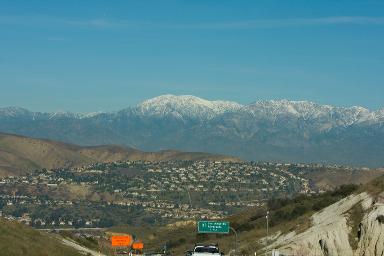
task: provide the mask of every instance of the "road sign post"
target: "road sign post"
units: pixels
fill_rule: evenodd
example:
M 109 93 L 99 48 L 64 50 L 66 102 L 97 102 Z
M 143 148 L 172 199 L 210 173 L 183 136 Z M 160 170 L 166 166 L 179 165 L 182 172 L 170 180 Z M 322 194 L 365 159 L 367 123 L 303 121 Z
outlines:
M 228 234 L 231 230 L 234 232 L 235 236 L 235 255 L 237 255 L 237 247 L 238 239 L 236 230 L 234 228 L 230 227 L 230 223 L 227 221 L 199 221 L 198 224 L 198 233 L 203 233 L 201 234 L 207 233 L 226 234 Z
M 198 224 L 198 233 L 213 233 L 228 234 L 229 232 L 230 226 L 228 221 L 199 221 Z

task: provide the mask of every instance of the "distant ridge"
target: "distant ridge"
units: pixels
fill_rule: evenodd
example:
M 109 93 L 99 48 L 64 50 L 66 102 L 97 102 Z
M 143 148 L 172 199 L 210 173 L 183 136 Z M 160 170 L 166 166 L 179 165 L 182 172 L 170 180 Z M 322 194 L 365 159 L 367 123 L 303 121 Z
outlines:
M 79 166 L 97 162 L 109 162 L 123 160 L 165 161 L 168 160 L 202 160 L 225 161 L 241 161 L 240 159 L 233 157 L 197 152 L 183 152 L 170 150 L 166 150 L 157 152 L 145 152 L 134 149 L 121 146 L 113 145 L 90 146 L 86 147 L 55 141 L 43 139 L 37 139 L 11 134 L 0 133 L 0 175 L 15 175 L 25 173 L 32 170 L 45 168 L 50 169 L 62 167 Z
M 246 160 L 284 162 L 313 162 L 331 164 L 376 167 L 384 167 L 384 108 L 373 111 L 360 106 L 342 107 L 318 104 L 310 101 L 264 100 L 245 105 L 234 102 L 216 100 L 212 101 L 189 95 L 176 96 L 167 94 L 147 100 L 137 105 L 114 112 L 99 112 L 83 114 L 64 112 L 50 113 L 32 112 L 18 107 L 0 108 L 0 131 L 38 138 L 44 138 L 82 145 L 118 144 L 146 151 L 157 151 L 168 148 L 191 152 L 207 152 L 217 154 L 236 156 Z

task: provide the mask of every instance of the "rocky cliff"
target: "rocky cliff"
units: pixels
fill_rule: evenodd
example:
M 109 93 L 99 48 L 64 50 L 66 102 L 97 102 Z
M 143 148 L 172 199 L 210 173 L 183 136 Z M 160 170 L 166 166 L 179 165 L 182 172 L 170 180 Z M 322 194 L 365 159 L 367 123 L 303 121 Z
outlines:
M 269 250 L 276 249 L 283 255 L 294 255 L 299 256 L 304 255 L 350 256 L 369 256 L 384 255 L 384 192 L 374 195 L 366 192 L 362 192 L 345 198 L 315 214 L 311 218 L 311 226 L 303 232 L 297 233 L 294 231 L 277 237 L 267 249 Z

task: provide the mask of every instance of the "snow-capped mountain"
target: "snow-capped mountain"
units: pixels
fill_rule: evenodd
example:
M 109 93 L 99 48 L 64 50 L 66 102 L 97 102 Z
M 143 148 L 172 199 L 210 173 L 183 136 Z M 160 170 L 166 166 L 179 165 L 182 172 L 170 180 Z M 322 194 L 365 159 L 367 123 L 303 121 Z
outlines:
M 80 119 L 93 117 L 103 113 L 105 112 L 80 113 L 74 113 L 66 111 L 50 112 L 52 113 L 42 112 L 33 112 L 23 108 L 17 107 L 6 107 L 4 108 L 0 108 L 0 118 L 24 118 L 34 120 L 55 119 L 60 118 L 64 119 L 67 118 Z
M 29 111 L 23 108 L 17 107 L 7 107 L 5 108 L 0 108 L 0 117 L 17 117 L 29 115 L 30 113 Z
M 195 96 L 187 95 L 178 96 L 172 95 L 163 95 L 145 101 L 138 105 L 136 108 L 138 112 L 143 115 L 157 116 L 162 117 L 171 115 L 175 117 L 185 118 L 190 119 L 199 119 L 203 120 L 210 119 L 218 115 L 228 112 L 234 112 L 242 108 L 243 106 L 235 102 L 225 101 L 209 101 Z
M 116 112 L 98 112 L 81 114 L 65 112 L 47 113 L 33 112 L 20 108 L 0 108 L 0 132 L 6 132 L 41 138 L 47 138 L 85 145 L 110 144 L 124 144 L 146 150 L 176 149 L 190 151 L 202 151 L 232 155 L 252 160 L 291 161 L 341 163 L 377 166 L 384 166 L 384 108 L 376 111 L 372 111 L 362 107 L 339 107 L 319 104 L 307 101 L 271 100 L 259 101 L 245 105 L 229 101 L 211 101 L 188 95 L 177 96 L 173 95 L 162 95 Z
M 352 106 L 354 107 L 336 107 L 328 105 L 322 105 L 307 101 L 269 100 L 271 101 L 260 101 L 246 106 L 246 110 L 256 118 L 264 118 L 274 120 L 281 118 L 288 117 L 295 119 L 300 119 L 304 121 L 317 121 L 319 125 L 323 124 L 325 121 L 332 125 L 332 127 L 339 126 L 348 126 L 364 122 L 380 122 L 380 115 L 378 112 L 374 112 L 362 107 Z
M 268 101 L 258 101 L 252 104 L 244 105 L 235 102 L 227 101 L 211 101 L 189 95 L 176 96 L 174 95 L 163 95 L 145 101 L 139 104 L 135 109 L 138 114 L 145 116 L 157 116 L 159 117 L 172 116 L 181 118 L 206 120 L 215 118 L 228 113 L 247 113 L 252 114 L 254 118 L 261 119 L 261 118 L 275 120 L 281 117 L 285 117 L 298 118 L 304 120 L 322 120 L 326 119 L 337 125 L 347 126 L 368 121 L 373 122 L 380 121 L 383 115 L 383 110 L 375 112 L 362 107 L 355 106 L 351 107 L 336 107 L 328 105 L 322 105 L 307 101 L 270 100 Z
M 312 120 L 326 120 L 330 121 L 336 125 L 346 126 L 366 122 L 374 123 L 383 121 L 384 115 L 384 108 L 376 111 L 371 111 L 363 107 L 358 106 L 348 107 L 337 107 L 329 105 L 323 105 L 307 101 L 269 100 L 258 101 L 252 104 L 244 105 L 230 101 L 223 101 L 219 100 L 211 101 L 190 95 L 185 95 L 177 96 L 168 94 L 146 100 L 134 107 L 129 107 L 123 111 L 142 116 L 163 117 L 172 116 L 176 118 L 208 120 L 230 113 L 234 114 L 246 113 L 251 115 L 257 119 L 265 119 L 276 120 L 280 118 L 287 118 L 300 119 L 305 121 Z M 111 115 L 116 113 L 98 112 L 85 113 L 59 112 L 46 113 L 40 112 L 31 112 L 26 109 L 17 107 L 8 107 L 6 108 L 0 108 L 0 117 L 28 117 L 36 119 L 68 118 L 80 119 L 93 118 L 103 114 Z

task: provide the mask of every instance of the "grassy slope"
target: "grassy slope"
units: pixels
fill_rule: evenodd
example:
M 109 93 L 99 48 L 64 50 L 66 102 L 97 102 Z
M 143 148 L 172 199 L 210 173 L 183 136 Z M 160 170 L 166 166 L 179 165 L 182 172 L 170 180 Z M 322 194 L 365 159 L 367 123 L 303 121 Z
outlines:
M 74 250 L 61 244 L 59 241 L 51 237 L 47 234 L 41 233 L 37 231 L 18 223 L 14 222 L 10 222 L 0 218 L 0 255 L 15 256 L 25 255 L 32 256 L 79 256 L 80 254 Z
M 162 151 L 158 152 L 144 152 L 137 150 L 113 145 L 85 147 L 48 140 L 40 139 L 36 139 L 20 136 L 0 133 L 0 175 L 9 174 L 22 174 L 29 170 L 45 168 L 50 169 L 61 167 L 78 166 L 96 162 L 109 162 L 121 160 L 141 160 L 152 161 L 175 160 L 209 160 L 232 161 L 240 161 L 239 159 L 231 157 L 195 152 Z

